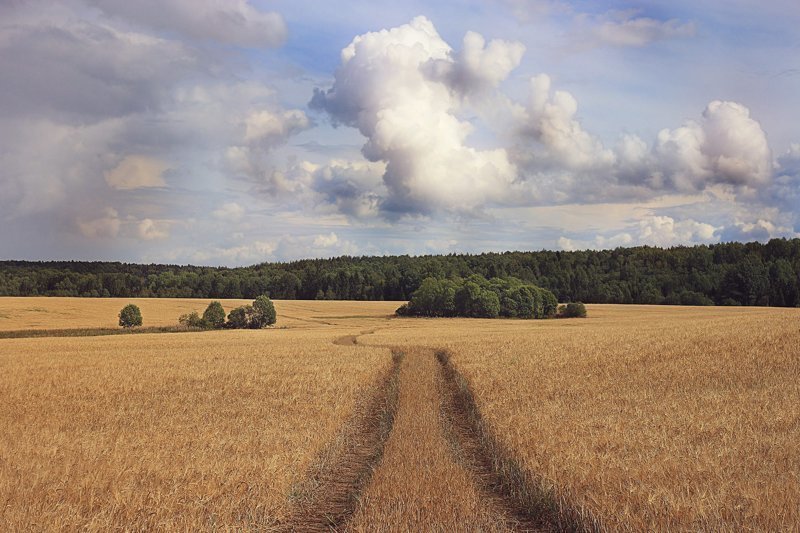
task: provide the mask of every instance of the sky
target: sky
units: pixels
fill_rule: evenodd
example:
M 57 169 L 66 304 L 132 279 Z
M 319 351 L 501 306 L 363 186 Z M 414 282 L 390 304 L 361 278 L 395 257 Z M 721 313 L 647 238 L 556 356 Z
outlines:
M 796 0 L 623 1 L 507 0 L 421 2 L 266 0 L 0 0 L 0 259 L 121 261 L 231 266 L 341 255 L 476 253 L 489 251 L 598 249 L 644 245 L 669 246 L 800 237 L 800 9 Z

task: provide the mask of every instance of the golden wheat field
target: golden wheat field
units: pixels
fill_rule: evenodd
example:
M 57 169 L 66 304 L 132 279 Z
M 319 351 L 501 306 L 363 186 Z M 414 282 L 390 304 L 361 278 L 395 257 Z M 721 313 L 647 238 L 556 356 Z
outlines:
M 364 339 L 363 343 L 398 343 L 413 337 L 415 343 L 446 349 L 473 392 L 481 415 L 499 442 L 523 469 L 522 478 L 551 487 L 564 506 L 574 506 L 585 522 L 604 530 L 729 530 L 798 530 L 800 521 L 800 309 L 681 308 L 589 305 L 589 319 L 533 322 L 495 321 L 423 321 L 385 330 Z
M 391 360 L 387 350 L 332 345 L 328 332 L 299 330 L 260 332 L 247 331 L 75 338 L 7 339 L 0 340 L 0 502 L 0 530 L 196 530 L 223 528 L 257 529 L 273 526 L 285 513 L 295 487 L 349 418 L 364 390 L 386 372 Z
M 798 530 L 800 518 L 800 309 L 710 308 L 590 305 L 588 319 L 541 321 L 389 318 L 398 302 L 277 301 L 277 327 L 266 330 L 17 339 L 0 339 L 0 530 L 354 530 L 520 530 L 687 531 Z M 0 330 L 113 327 L 124 299 L 0 298 Z M 181 313 L 204 310 L 207 300 L 129 300 L 140 305 L 146 325 L 173 325 Z M 226 310 L 241 303 L 227 300 Z
M 63 297 L 38 298 L 34 297 L 0 297 L 0 331 L 82 328 L 118 328 L 118 315 L 122 307 L 128 303 L 132 303 L 140 307 L 144 320 L 143 326 L 168 326 L 177 325 L 179 315 L 195 311 L 201 314 L 212 299 L 144 298 L 118 299 L 114 298 L 95 298 L 87 299 Z M 274 301 L 279 317 L 275 327 L 329 324 L 333 318 L 382 318 L 394 312 L 398 304 L 391 302 L 350 302 L 318 301 L 308 302 L 296 301 Z M 251 300 L 220 300 L 226 312 L 236 307 L 251 303 Z

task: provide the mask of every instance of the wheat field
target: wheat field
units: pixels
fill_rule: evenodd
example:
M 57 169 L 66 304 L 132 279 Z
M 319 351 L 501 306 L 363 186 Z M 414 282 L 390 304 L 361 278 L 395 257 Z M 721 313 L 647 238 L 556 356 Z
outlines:
M 143 326 L 172 326 L 177 324 L 180 315 L 196 311 L 201 315 L 212 299 L 146 298 L 80 298 L 58 297 L 0 297 L 0 331 L 84 328 L 118 328 L 118 314 L 126 304 L 131 303 L 140 307 L 144 320 Z M 395 302 L 362 302 L 275 300 L 275 306 L 278 313 L 276 327 L 301 327 L 311 325 L 330 325 L 338 320 L 369 319 L 381 319 L 393 313 L 399 304 Z M 227 313 L 235 307 L 253 303 L 249 300 L 219 299 Z
M 541 321 L 389 318 L 398 302 L 276 302 L 278 327 L 267 330 L 70 338 L 0 339 L 0 501 L 1 530 L 149 529 L 172 530 L 260 529 L 433 530 L 597 529 L 611 531 L 794 531 L 800 523 L 800 309 L 710 308 L 590 305 L 588 319 Z M 0 329 L 18 330 L 57 316 L 58 328 L 105 326 L 128 300 L 26 299 L 0 299 Z M 174 325 L 179 313 L 205 308 L 206 300 L 142 300 L 143 318 Z M 336 518 L 313 516 L 314 509 L 333 509 Z M 223 302 L 227 310 L 240 302 Z
M 261 529 L 273 526 L 286 512 L 294 488 L 349 419 L 365 388 L 390 368 L 389 350 L 334 346 L 330 332 L 289 331 L 238 331 L 76 338 L 6 339 L 0 341 L 0 504 L 0 531 L 51 530 L 59 531 Z
M 800 309 L 686 308 L 593 305 L 585 320 L 531 322 L 511 321 L 448 321 L 420 320 L 401 329 L 387 329 L 362 341 L 369 344 L 392 343 L 413 337 L 415 343 L 446 349 L 472 390 L 484 420 L 503 447 L 520 463 L 529 481 L 551 487 L 559 499 L 577 508 L 591 524 L 605 530 L 719 530 L 731 531 L 754 530 L 791 531 L 800 525 Z

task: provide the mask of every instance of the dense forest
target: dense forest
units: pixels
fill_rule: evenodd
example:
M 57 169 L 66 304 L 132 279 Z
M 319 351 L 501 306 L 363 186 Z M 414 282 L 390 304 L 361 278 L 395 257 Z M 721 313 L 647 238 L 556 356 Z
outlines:
M 800 306 L 800 239 L 774 239 L 766 243 L 732 243 L 663 249 L 651 247 L 622 248 L 600 251 L 542 251 L 426 256 L 344 257 L 263 264 L 239 268 L 227 268 L 98 262 L 48 262 L 0 261 L 0 295 L 13 296 L 159 297 L 252 298 L 265 293 L 276 299 L 408 300 L 425 278 L 465 278 L 475 273 L 488 278 L 511 276 L 552 291 L 560 301 L 582 301 L 588 303 L 642 303 L 647 304 Z

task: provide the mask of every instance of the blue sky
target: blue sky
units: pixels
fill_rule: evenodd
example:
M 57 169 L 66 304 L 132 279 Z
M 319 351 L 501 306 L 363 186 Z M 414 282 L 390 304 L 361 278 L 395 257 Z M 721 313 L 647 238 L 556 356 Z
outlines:
M 758 3 L 740 0 L 702 2 L 521 0 L 396 3 L 369 1 L 322 3 L 276 0 L 69 0 L 58 2 L 0 2 L 0 247 L 3 259 L 69 259 L 233 265 L 341 255 L 603 248 L 644 244 L 662 246 L 800 236 L 800 73 L 800 6 L 791 0 Z

